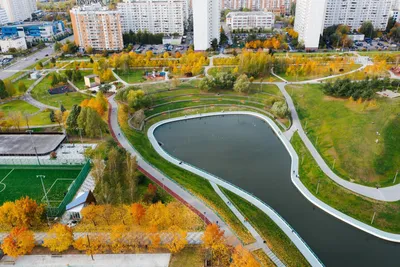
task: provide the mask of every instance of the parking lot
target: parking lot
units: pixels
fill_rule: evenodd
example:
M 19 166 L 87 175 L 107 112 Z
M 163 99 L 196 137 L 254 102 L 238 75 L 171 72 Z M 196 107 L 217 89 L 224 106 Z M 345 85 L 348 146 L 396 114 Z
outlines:
M 365 41 L 355 41 L 353 46 L 352 49 L 361 51 L 362 50 L 366 49 L 367 50 L 390 50 L 397 49 L 397 45 L 392 45 L 385 41 L 375 40 L 373 40 L 369 42 L 369 43 Z
M 168 47 L 163 44 L 144 44 L 142 45 L 138 44 L 134 45 L 132 51 L 138 53 L 144 54 L 148 51 L 152 51 L 154 55 L 158 55 L 161 54 L 161 55 L 165 52 L 169 52 L 173 54 L 178 51 L 182 54 L 186 52 L 189 48 L 192 43 L 193 45 L 193 38 L 191 33 L 186 34 L 186 39 L 182 41 L 182 44 L 178 45 L 169 45 Z

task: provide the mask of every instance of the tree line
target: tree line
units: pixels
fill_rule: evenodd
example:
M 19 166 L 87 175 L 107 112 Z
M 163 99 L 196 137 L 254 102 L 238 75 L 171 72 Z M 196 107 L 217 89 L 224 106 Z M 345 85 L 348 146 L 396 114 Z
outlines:
M 125 33 L 123 33 L 123 41 L 124 45 L 133 44 L 162 44 L 162 40 L 164 36 L 164 34 L 163 33 L 155 34 L 150 33 L 146 31 L 142 32 L 143 31 L 139 31 L 136 33 L 131 30 L 129 32 Z

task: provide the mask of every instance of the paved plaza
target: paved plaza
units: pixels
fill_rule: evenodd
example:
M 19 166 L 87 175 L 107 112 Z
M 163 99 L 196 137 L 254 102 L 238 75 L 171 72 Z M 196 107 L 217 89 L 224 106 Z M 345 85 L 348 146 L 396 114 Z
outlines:
M 15 266 L 24 267 L 98 267 L 110 267 L 114 266 L 123 267 L 168 267 L 171 254 L 100 254 L 98 255 L 94 255 L 94 260 L 91 259 L 90 255 L 63 255 L 59 257 L 55 257 L 50 255 L 34 255 L 22 256 L 15 260 L 15 264 L 13 265 L 14 259 L 6 255 L 0 262 L 1 266 L 8 263 Z

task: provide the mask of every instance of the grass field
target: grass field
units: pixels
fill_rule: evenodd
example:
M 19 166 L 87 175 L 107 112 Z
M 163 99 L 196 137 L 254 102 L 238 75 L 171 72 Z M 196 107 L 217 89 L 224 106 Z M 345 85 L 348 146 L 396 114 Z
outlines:
M 52 88 L 51 84 L 50 75 L 48 75 L 38 84 L 35 87 L 32 91 L 32 96 L 37 100 L 47 105 L 58 107 L 60 106 L 60 103 L 62 103 L 66 109 L 71 109 L 74 104 L 79 104 L 85 99 L 89 98 L 89 96 L 76 92 L 65 94 L 50 95 L 48 92 L 48 88 Z
M 322 172 L 305 146 L 297 133 L 292 138 L 291 142 L 297 153 L 301 159 L 301 162 L 299 171 L 302 182 L 313 195 L 330 206 L 348 215 L 371 226 L 371 219 L 376 211 L 376 215 L 372 226 L 388 232 L 400 234 L 400 201 L 394 202 L 387 202 L 375 201 L 365 197 L 360 196 L 340 186 L 334 182 Z M 316 193 L 318 186 L 318 195 Z
M 139 83 L 144 82 L 147 80 L 143 78 L 143 75 L 146 70 L 144 69 L 136 69 L 134 70 L 123 71 L 121 70 L 115 70 L 114 72 L 123 80 L 128 83 Z M 149 69 L 146 71 L 151 71 L 154 69 Z
M 39 111 L 39 109 L 32 105 L 24 101 L 20 100 L 14 100 L 7 103 L 3 104 L 0 105 L 0 111 L 5 113 L 5 115 L 7 115 L 11 112 L 22 112 L 30 114 L 32 114 L 38 111 Z
M 172 254 L 170 262 L 169 267 L 178 267 L 187 266 L 196 267 L 204 267 L 205 251 L 202 247 L 198 246 L 188 246 L 181 251 L 177 253 Z
M 294 85 L 287 86 L 288 92 L 292 95 L 300 118 L 308 136 L 329 166 L 335 165 L 334 171 L 345 179 L 372 186 L 388 186 L 393 185 L 393 179 L 400 165 L 400 121 L 399 117 L 400 109 L 400 99 L 393 99 L 379 98 L 371 102 L 356 103 L 350 100 L 330 97 L 323 94 L 320 85 Z
M 62 200 L 69 187 L 80 172 L 82 167 L 80 166 L 15 166 L 0 166 L 0 202 L 1 204 L 7 201 L 13 201 L 22 197 L 27 196 L 40 202 L 45 203 L 44 193 L 40 178 L 36 175 L 44 175 L 43 181 L 48 197 L 51 206 L 57 207 Z

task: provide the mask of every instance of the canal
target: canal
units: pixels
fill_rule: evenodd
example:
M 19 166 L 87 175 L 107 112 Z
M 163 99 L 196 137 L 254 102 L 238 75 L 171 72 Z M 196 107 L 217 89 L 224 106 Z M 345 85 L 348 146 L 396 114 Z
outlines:
M 178 121 L 162 125 L 155 130 L 154 134 L 158 142 L 162 144 L 162 148 L 173 156 L 211 173 L 236 185 L 253 194 L 274 208 L 301 236 L 326 266 L 400 266 L 400 245 L 395 243 L 382 240 L 357 229 L 335 218 L 316 207 L 306 200 L 303 196 L 291 182 L 290 173 L 291 158 L 284 146 L 267 123 L 260 119 L 249 115 L 224 115 Z

